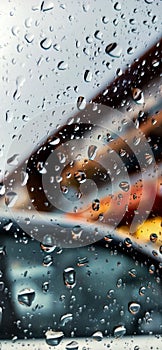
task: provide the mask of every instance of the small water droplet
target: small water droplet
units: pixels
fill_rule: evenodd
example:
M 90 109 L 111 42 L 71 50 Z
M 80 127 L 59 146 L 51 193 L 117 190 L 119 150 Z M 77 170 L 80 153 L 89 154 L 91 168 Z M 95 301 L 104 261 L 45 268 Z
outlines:
M 116 2 L 114 6 L 114 9 L 118 11 L 121 11 L 121 4 L 118 2 Z
M 130 304 L 129 302 L 128 308 L 129 312 L 134 315 L 138 313 L 140 309 L 140 304 L 139 304 L 135 302 L 131 302 Z
M 20 31 L 19 27 L 15 25 L 15 26 L 12 27 L 11 31 L 14 36 L 18 36 L 18 35 Z
M 61 316 L 60 320 L 61 324 L 61 326 L 64 326 L 69 322 L 73 320 L 73 315 L 71 313 L 67 313 L 69 314 L 66 314 L 62 316 Z
M 43 265 L 44 267 L 48 267 L 52 265 L 53 261 L 53 257 L 50 255 L 46 255 L 43 259 Z
M 149 165 L 152 163 L 153 159 L 152 155 L 151 155 L 147 153 L 145 155 L 146 163 Z
M 150 237 L 150 241 L 153 243 L 155 243 L 157 241 L 158 237 L 156 233 L 151 233 Z
M 29 176 L 28 173 L 27 173 L 24 171 L 22 171 L 21 174 L 21 186 L 26 186 Z
M 53 2 L 50 1 L 50 0 L 46 0 L 42 2 L 41 7 L 41 11 L 45 12 L 48 11 L 52 10 L 54 6 Z
M 102 17 L 102 21 L 105 25 L 106 24 L 109 22 L 109 19 L 105 16 Z
M 49 282 L 44 282 L 42 285 L 42 290 L 45 294 L 46 293 L 49 291 Z
M 79 96 L 77 100 L 77 108 L 80 110 L 84 110 L 86 106 L 86 101 L 85 97 L 81 96 Z
M 2 183 L 0 183 L 0 196 L 3 196 L 5 193 L 5 185 Z
M 78 170 L 78 171 L 74 173 L 74 177 L 80 184 L 86 182 L 86 176 L 85 172 Z
M 124 192 L 128 192 L 130 188 L 129 183 L 127 181 L 124 181 L 120 182 L 119 186 Z
M 87 0 L 85 2 L 84 0 L 83 7 L 82 5 L 84 12 L 88 12 L 90 8 L 90 2 Z
M 72 289 L 70 288 L 74 288 L 76 284 L 76 280 L 75 276 L 76 274 L 74 268 L 70 267 L 69 267 L 65 269 L 64 270 L 63 274 L 64 284 L 67 286 L 65 287 Z
M 45 39 L 41 40 L 40 45 L 42 49 L 47 50 L 51 48 L 52 44 L 52 43 L 51 39 L 47 38 L 43 38 Z
M 90 160 L 94 160 L 95 156 L 96 158 L 97 150 L 97 146 L 93 145 L 90 145 L 88 149 L 88 157 Z
M 49 235 L 48 234 L 44 236 L 42 241 L 41 244 L 41 249 L 46 252 L 48 253 L 52 253 L 55 249 L 56 247 L 53 242 L 53 238 Z
M 91 82 L 92 78 L 92 73 L 88 70 L 86 70 L 84 74 L 84 78 L 85 82 Z
M 130 238 L 128 237 L 124 240 L 124 245 L 125 243 L 126 247 L 130 248 L 132 246 L 132 242 Z
M 14 206 L 18 198 L 18 196 L 16 192 L 10 191 L 12 192 L 7 192 L 5 196 L 5 203 L 9 208 Z
M 144 95 L 141 89 L 137 88 L 132 88 L 132 97 L 134 101 L 138 104 L 143 104 L 144 102 Z
M 72 238 L 75 240 L 80 239 L 83 231 L 81 227 L 78 225 L 76 226 L 74 226 L 71 232 L 72 234 Z
M 27 42 L 28 43 L 32 43 L 34 39 L 34 35 L 30 33 L 24 35 L 26 36 L 24 37 Z
M 40 174 L 46 174 L 47 172 L 46 168 L 44 166 L 43 162 L 38 162 L 37 165 L 37 169 Z
M 7 110 L 6 113 L 6 122 L 9 123 L 12 121 L 13 117 L 13 113 L 9 110 Z
M 46 339 L 46 343 L 50 346 L 55 346 L 59 345 L 64 336 L 64 333 L 61 331 L 57 331 L 50 330 L 46 331 L 45 335 Z
M 106 53 L 113 57 L 117 57 L 118 58 L 120 57 L 122 52 L 122 48 L 116 43 L 112 43 L 108 45 L 107 46 L 105 50 Z
M 66 350 L 78 350 L 79 349 L 79 345 L 78 342 L 74 341 L 71 342 L 66 345 Z
M 35 291 L 33 289 L 29 288 L 26 288 L 22 290 L 18 293 L 18 300 L 20 304 L 30 307 L 31 306 L 33 301 L 35 297 Z
M 92 204 L 92 208 L 94 211 L 98 211 L 100 208 L 100 203 L 99 199 L 94 199 L 96 200 L 93 200 Z
M 49 140 L 49 144 L 52 145 L 58 145 L 60 142 L 60 138 L 59 137 L 55 137 L 51 140 L 53 141 Z
M 66 70 L 68 68 L 68 64 L 64 61 L 60 61 L 58 64 L 58 66 L 57 66 L 59 70 Z
M 102 40 L 103 36 L 103 33 L 101 31 L 97 30 L 94 34 L 95 38 L 99 40 Z
M 31 17 L 27 17 L 29 18 L 25 19 L 25 24 L 26 28 L 30 28 L 32 24 L 32 18 Z
M 101 331 L 95 331 L 97 332 L 93 333 L 92 338 L 93 336 L 93 340 L 94 339 L 97 341 L 102 341 L 103 337 L 103 335 Z
M 142 286 L 141 286 L 139 290 L 139 292 L 140 296 L 144 296 L 146 292 L 146 287 Z
M 121 337 L 126 334 L 126 330 L 125 326 L 117 326 L 114 330 L 114 335 L 116 338 Z
M 77 265 L 79 267 L 81 267 L 87 265 L 88 263 L 89 262 L 87 257 L 82 257 L 84 258 L 78 258 Z

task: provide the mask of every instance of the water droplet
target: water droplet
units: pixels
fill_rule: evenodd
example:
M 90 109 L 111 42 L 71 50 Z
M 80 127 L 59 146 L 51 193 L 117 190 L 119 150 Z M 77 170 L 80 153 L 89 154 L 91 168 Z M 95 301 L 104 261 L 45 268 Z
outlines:
M 77 100 L 77 108 L 80 110 L 84 110 L 86 106 L 86 101 L 85 97 L 81 96 L 79 96 Z
M 74 268 L 70 267 L 68 268 L 66 268 L 63 273 L 64 284 L 69 288 L 74 288 L 76 284 L 75 274 L 76 275 Z
M 10 123 L 12 121 L 13 117 L 13 113 L 9 110 L 7 110 L 6 113 L 6 122 Z
M 18 300 L 20 304 L 27 306 L 31 306 L 33 301 L 35 297 L 35 291 L 33 289 L 29 288 L 26 288 L 22 290 L 18 293 Z
M 53 140 L 48 143 L 51 145 L 58 145 L 60 142 L 60 138 L 56 137 L 55 137 L 52 139 Z
M 130 313 L 134 315 L 138 313 L 140 309 L 140 304 L 139 304 L 135 302 L 130 302 L 132 303 L 129 303 L 128 309 Z
M 146 163 L 149 165 L 152 163 L 153 159 L 152 155 L 151 155 L 147 153 L 145 155 Z
M 92 204 L 92 208 L 94 211 L 98 211 L 100 208 L 100 203 L 99 199 L 94 199 L 96 200 L 93 200 Z
M 87 265 L 88 263 L 89 262 L 87 257 L 82 257 L 84 258 L 78 258 L 77 265 L 79 267 L 81 267 Z
M 102 40 L 103 36 L 103 33 L 101 31 L 97 30 L 94 34 L 95 38 L 99 40 Z
M 46 174 L 47 172 L 46 168 L 44 166 L 43 162 L 38 162 L 37 165 L 37 169 L 40 174 Z
M 45 39 L 41 40 L 40 45 L 42 49 L 47 50 L 51 48 L 52 44 L 52 43 L 51 39 L 47 38 L 43 38 Z
M 57 66 L 59 70 L 66 70 L 68 68 L 68 64 L 64 61 L 60 61 L 58 64 L 58 66 Z
M 75 240 L 80 239 L 83 231 L 79 225 L 78 225 L 74 227 L 73 228 L 71 234 L 72 232 L 72 238 Z
M 106 53 L 113 57 L 117 57 L 118 58 L 120 57 L 122 52 L 122 48 L 116 43 L 112 43 L 108 45 L 107 46 L 105 50 Z
M 50 255 L 46 255 L 43 259 L 43 265 L 44 267 L 48 267 L 52 265 L 53 261 L 53 257 Z
M 152 4 L 153 2 L 153 0 L 146 0 L 144 1 L 148 4 Z
M 91 82 L 92 78 L 92 73 L 88 70 L 86 70 L 84 74 L 84 78 L 85 82 Z
M 42 290 L 45 294 L 46 293 L 49 291 L 49 282 L 44 282 L 42 285 Z
M 30 28 L 32 24 L 32 18 L 30 17 L 26 19 L 25 20 L 25 24 L 26 28 Z
M 103 337 L 103 335 L 101 331 L 95 331 L 97 332 L 93 333 L 92 338 L 93 336 L 93 340 L 94 339 L 97 341 L 102 341 Z
M 119 155 L 122 157 L 123 157 L 127 154 L 126 150 L 122 149 L 119 151 Z
M 122 181 L 119 185 L 119 186 L 124 192 L 128 192 L 130 188 L 129 183 L 126 181 Z
M 130 270 L 129 271 L 129 275 L 134 278 L 136 278 L 137 274 L 136 270 L 133 268 Z
M 90 8 L 90 2 L 87 0 L 85 2 L 84 0 L 83 7 L 82 5 L 84 12 L 88 12 Z
M 41 7 L 41 11 L 45 12 L 48 11 L 52 10 L 54 6 L 53 2 L 50 1 L 50 0 L 46 0 L 42 2 Z
M 28 43 L 32 43 L 34 39 L 34 35 L 30 33 L 24 35 L 26 36 L 24 37 L 27 42 Z
M 64 337 L 64 333 L 62 331 L 58 331 L 48 330 L 45 334 L 46 339 L 46 343 L 50 346 L 55 346 L 59 345 L 59 344 L 63 338 Z
M 14 36 L 18 36 L 18 35 L 20 31 L 19 27 L 17 26 L 13 26 L 11 30 L 11 31 Z
M 0 196 L 3 196 L 5 193 L 5 185 L 1 183 L 0 186 Z
M 124 240 L 124 245 L 125 243 L 126 247 L 130 248 L 132 246 L 132 242 L 130 238 L 128 237 Z
M 22 171 L 21 174 L 21 186 L 26 186 L 26 185 L 28 181 L 29 176 L 28 173 L 27 173 L 24 171 Z
M 78 170 L 80 171 L 78 171 L 74 173 L 74 177 L 80 184 L 86 182 L 86 176 L 85 172 Z
M 66 314 L 62 316 L 61 315 L 60 321 L 62 326 L 64 326 L 69 322 L 73 320 L 73 315 L 71 313 L 67 313 L 69 314 Z
M 146 292 L 146 287 L 142 286 L 141 286 L 139 290 L 139 292 L 140 296 L 144 296 Z
M 121 4 L 118 2 L 116 2 L 114 6 L 114 9 L 118 11 L 121 11 Z
M 7 192 L 5 196 L 5 203 L 9 208 L 14 206 L 18 198 L 18 197 L 17 193 L 16 193 L 12 191 L 11 192 Z
M 109 19 L 105 16 L 102 17 L 102 22 L 105 24 L 107 24 L 109 20 L 107 20 Z
M 90 145 L 88 149 L 88 157 L 90 160 L 94 160 L 96 156 L 97 152 L 97 146 L 93 145 Z
M 127 53 L 130 55 L 134 53 L 134 49 L 131 47 L 130 46 L 127 50 Z
M 79 346 L 77 342 L 75 341 L 73 341 L 69 343 L 66 345 L 66 350 L 78 350 L 79 348 Z
M 58 152 L 57 155 L 60 163 L 63 164 L 66 162 L 66 155 L 64 153 Z
M 42 241 L 41 244 L 41 249 L 46 252 L 48 253 L 52 253 L 55 249 L 56 247 L 53 242 L 53 240 L 51 236 L 47 234 L 47 235 L 44 236 Z
M 153 264 L 151 264 L 149 268 L 149 272 L 150 274 L 154 274 L 155 270 L 155 265 Z
M 132 88 L 132 97 L 134 101 L 138 104 L 143 104 L 144 102 L 144 95 L 141 89 L 137 88 Z
M 3 310 L 1 306 L 0 308 L 0 324 L 1 326 L 2 318 Z
M 126 328 L 123 326 L 117 326 L 114 330 L 114 335 L 116 338 L 121 337 L 126 334 Z
M 111 289 L 107 292 L 107 297 L 110 299 L 114 297 L 114 291 L 115 290 Z
M 9 231 L 13 224 L 14 223 L 10 222 L 9 223 L 3 226 L 3 228 L 5 231 Z
M 30 117 L 24 114 L 22 116 L 22 120 L 26 122 L 28 122 L 30 118 L 28 118 Z
M 150 241 L 154 243 L 156 242 L 158 237 L 156 233 L 152 233 L 150 236 Z

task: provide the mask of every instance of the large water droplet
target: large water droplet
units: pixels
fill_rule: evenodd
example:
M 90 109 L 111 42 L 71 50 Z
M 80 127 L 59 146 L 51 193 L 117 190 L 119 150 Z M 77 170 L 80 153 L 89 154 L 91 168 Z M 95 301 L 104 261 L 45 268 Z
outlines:
M 33 289 L 29 288 L 26 288 L 22 290 L 18 293 L 18 300 L 20 304 L 27 306 L 31 306 L 33 301 L 35 297 L 35 291 Z
M 43 266 L 48 267 L 52 265 L 53 261 L 53 257 L 49 255 L 46 255 L 43 259 Z
M 116 43 L 112 43 L 108 45 L 107 46 L 105 50 L 106 53 L 113 57 L 117 57 L 118 58 L 120 57 L 122 52 L 122 48 Z
M 99 40 L 102 40 L 103 36 L 103 33 L 101 31 L 97 30 L 94 34 L 95 38 Z
M 70 267 L 69 267 L 65 269 L 63 273 L 64 284 L 69 288 L 74 288 L 76 284 L 75 274 L 76 275 L 74 268 Z
M 118 11 L 121 11 L 121 4 L 118 2 L 116 2 L 114 6 L 114 9 Z
M 50 346 L 56 346 L 60 343 L 64 336 L 63 332 L 61 330 L 60 332 L 58 331 L 48 330 L 45 334 L 46 339 L 46 343 Z
M 133 303 L 129 303 L 128 309 L 130 313 L 134 315 L 138 313 L 140 309 L 140 304 L 139 304 L 135 302 L 131 302 Z

